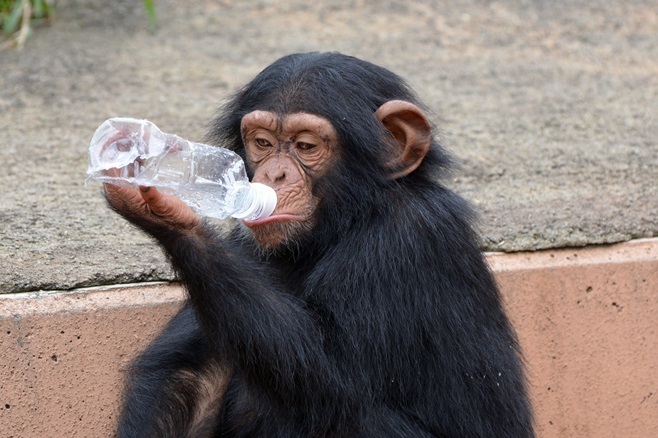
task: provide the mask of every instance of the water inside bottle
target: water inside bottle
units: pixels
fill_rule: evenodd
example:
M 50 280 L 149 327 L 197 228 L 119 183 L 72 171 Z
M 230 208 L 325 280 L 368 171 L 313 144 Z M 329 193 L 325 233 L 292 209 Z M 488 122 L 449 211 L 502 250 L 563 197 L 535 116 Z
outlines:
M 218 218 L 226 218 L 246 202 L 248 202 L 249 182 L 241 159 L 228 151 L 215 147 L 191 143 L 178 139 L 188 144 L 184 145 L 179 144 L 172 146 L 167 154 L 157 158 L 159 162 L 150 167 L 145 163 L 146 169 L 138 179 L 141 183 L 159 187 L 162 191 L 172 193 L 205 215 Z
M 269 202 L 269 213 L 276 203 L 271 196 L 255 195 L 247 176 L 242 159 L 235 153 L 226 149 L 190 142 L 175 135 L 162 133 L 154 124 L 146 120 L 123 118 L 114 118 L 108 120 L 97 129 L 90 144 L 90 163 L 87 178 L 122 186 L 154 186 L 166 193 L 174 194 L 203 215 L 223 219 L 236 213 L 253 214 L 256 207 L 264 208 L 263 199 Z M 259 204 L 251 205 L 257 199 Z

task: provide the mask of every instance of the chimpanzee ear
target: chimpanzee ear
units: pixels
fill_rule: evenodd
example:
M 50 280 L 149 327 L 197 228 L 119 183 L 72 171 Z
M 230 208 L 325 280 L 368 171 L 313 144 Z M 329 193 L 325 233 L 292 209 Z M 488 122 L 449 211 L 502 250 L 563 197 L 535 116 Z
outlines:
M 393 142 L 396 147 L 395 156 L 389 163 L 392 179 L 396 179 L 407 175 L 417 169 L 428 152 L 431 144 L 431 127 L 429 121 L 417 106 L 409 102 L 398 100 L 393 100 L 385 103 L 376 110 L 375 115 L 391 133 L 395 141 Z

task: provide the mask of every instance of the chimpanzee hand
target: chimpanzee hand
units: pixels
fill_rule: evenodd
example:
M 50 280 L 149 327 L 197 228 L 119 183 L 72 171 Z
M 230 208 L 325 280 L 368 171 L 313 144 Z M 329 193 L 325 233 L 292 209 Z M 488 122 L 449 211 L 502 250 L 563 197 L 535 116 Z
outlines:
M 202 224 L 200 217 L 186 204 L 174 195 L 164 194 L 152 187 L 139 186 L 140 189 L 121 187 L 105 183 L 104 188 L 106 199 L 111 207 L 127 219 L 151 234 L 156 235 L 179 231 L 192 231 Z

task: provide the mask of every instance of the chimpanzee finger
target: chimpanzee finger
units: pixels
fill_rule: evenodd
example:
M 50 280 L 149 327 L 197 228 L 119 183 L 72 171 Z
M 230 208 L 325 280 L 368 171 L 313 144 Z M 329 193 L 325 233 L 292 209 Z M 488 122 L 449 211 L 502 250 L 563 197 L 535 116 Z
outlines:
M 141 196 L 139 191 L 133 188 L 124 187 L 111 184 L 103 184 L 105 198 L 110 205 L 112 207 L 120 213 L 135 212 L 141 209 L 143 212 L 144 205 L 144 201 Z
M 174 195 L 164 194 L 153 187 L 140 186 L 139 190 L 142 198 L 151 212 L 175 226 L 183 228 L 192 228 L 200 223 L 198 215 L 186 204 Z

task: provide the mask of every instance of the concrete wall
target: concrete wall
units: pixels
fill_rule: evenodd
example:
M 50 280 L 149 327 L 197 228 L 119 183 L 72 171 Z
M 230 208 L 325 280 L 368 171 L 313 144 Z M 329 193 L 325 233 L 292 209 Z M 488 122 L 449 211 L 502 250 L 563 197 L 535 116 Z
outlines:
M 658 425 L 658 238 L 605 247 L 526 253 L 488 255 L 526 353 L 539 437 L 655 437 Z M 169 285 L 139 285 L 61 293 L 42 293 L 0 296 L 0 437 L 97 437 L 111 435 L 117 415 L 121 384 L 121 368 L 158 330 L 179 307 L 183 296 L 179 288 Z
M 658 437 L 658 240 L 653 239 L 591 249 L 551 251 L 509 255 L 493 255 L 489 259 L 508 304 L 509 313 L 516 327 L 526 355 L 540 437 L 645 438 Z

